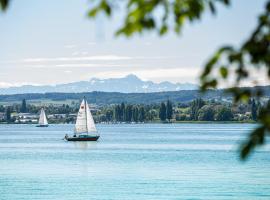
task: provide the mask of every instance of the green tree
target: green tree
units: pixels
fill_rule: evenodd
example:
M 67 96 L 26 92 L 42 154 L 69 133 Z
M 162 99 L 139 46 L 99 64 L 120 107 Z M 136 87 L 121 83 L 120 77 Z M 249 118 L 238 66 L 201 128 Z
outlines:
M 106 121 L 109 122 L 113 120 L 113 111 L 111 110 L 107 110 L 106 113 Z
M 119 105 L 116 105 L 114 111 L 115 120 L 118 122 L 121 121 L 121 109 Z
M 144 122 L 145 120 L 145 110 L 143 106 L 142 105 L 139 109 L 139 114 L 138 119 L 140 122 Z
M 132 113 L 132 119 L 134 122 L 138 122 L 139 120 L 139 110 L 137 106 L 133 106 Z
M 106 115 L 102 114 L 98 115 L 98 120 L 99 122 L 103 122 L 107 121 Z
M 205 105 L 205 103 L 200 97 L 199 99 L 195 99 L 195 100 L 191 102 L 190 111 L 190 119 L 193 120 L 198 120 L 198 112 L 201 107 Z
M 214 121 L 214 117 L 215 113 L 213 108 L 211 107 L 213 106 L 208 105 L 204 105 L 200 110 L 199 108 L 198 115 L 198 120 L 203 121 Z
M 172 119 L 173 111 L 173 107 L 172 103 L 168 100 L 166 106 L 166 118 L 170 121 Z
M 165 121 L 166 119 L 166 107 L 165 103 L 162 102 L 160 106 L 159 115 L 159 117 L 161 121 Z
M 133 110 L 132 105 L 127 105 L 125 111 L 125 121 L 130 122 L 132 121 L 132 108 Z
M 258 107 L 254 98 L 253 98 L 251 102 L 251 114 L 252 120 L 257 121 L 257 115 Z
M 186 114 L 177 114 L 176 117 L 176 121 L 183 121 L 187 120 L 187 118 Z
M 157 112 L 153 109 L 151 109 L 150 111 L 149 109 L 148 115 L 148 119 L 149 121 L 153 121 L 156 117 L 157 116 Z
M 120 114 L 119 112 L 120 116 L 120 121 L 122 121 L 122 123 L 125 119 L 125 106 L 124 102 L 122 102 L 120 108 Z
M 228 121 L 232 120 L 233 116 L 231 109 L 228 108 L 224 106 L 222 106 L 217 112 L 216 116 L 216 120 L 219 121 Z
M 27 112 L 27 108 L 26 101 L 24 98 L 22 101 L 20 112 L 25 113 Z
M 11 108 L 9 105 L 6 110 L 6 120 L 7 122 L 11 122 Z
M 0 112 L 4 112 L 5 111 L 5 107 L 2 105 L 0 105 Z

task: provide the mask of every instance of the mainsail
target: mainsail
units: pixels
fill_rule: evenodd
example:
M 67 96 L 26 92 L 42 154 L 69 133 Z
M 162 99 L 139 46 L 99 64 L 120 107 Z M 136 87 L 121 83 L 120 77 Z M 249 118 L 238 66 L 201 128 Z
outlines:
M 75 133 L 78 134 L 82 133 L 97 132 L 94 121 L 89 108 L 87 101 L 84 98 L 81 104 L 77 117 L 75 128 Z
M 40 114 L 39 121 L 39 125 L 48 125 L 48 124 L 45 112 L 43 108 L 42 107 Z

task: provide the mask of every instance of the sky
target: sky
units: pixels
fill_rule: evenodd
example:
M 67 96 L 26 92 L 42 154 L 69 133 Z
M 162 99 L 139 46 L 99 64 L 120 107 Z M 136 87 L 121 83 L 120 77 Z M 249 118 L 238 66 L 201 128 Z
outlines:
M 161 38 L 155 33 L 146 32 L 142 35 L 136 35 L 132 38 L 116 37 L 114 34 L 123 22 L 124 11 L 120 9 L 109 19 L 102 15 L 93 20 L 87 18 L 87 12 L 90 7 L 91 1 L 81 0 L 29 0 L 25 1 L 13 0 L 7 11 L 0 14 L 0 87 L 18 86 L 27 84 L 40 85 L 47 84 L 51 85 L 86 80 L 93 78 L 115 78 L 133 74 L 144 80 L 150 80 L 156 82 L 167 81 L 185 83 L 198 83 L 198 77 L 203 66 L 209 57 L 220 47 L 227 44 L 232 44 L 238 46 L 247 38 L 256 25 L 258 15 L 263 9 L 265 0 L 233 0 L 229 9 L 219 5 L 217 15 L 205 14 L 199 22 L 185 25 L 181 35 L 171 33 Z

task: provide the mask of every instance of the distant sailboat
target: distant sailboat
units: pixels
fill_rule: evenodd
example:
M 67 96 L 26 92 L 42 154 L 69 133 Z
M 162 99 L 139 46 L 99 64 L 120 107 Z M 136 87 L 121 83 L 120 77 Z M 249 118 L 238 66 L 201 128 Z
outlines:
M 98 134 L 94 121 L 92 116 L 87 102 L 85 98 L 84 98 L 81 103 L 80 108 L 78 113 L 74 131 L 74 133 L 73 137 L 69 137 L 66 133 L 65 139 L 68 141 L 96 141 L 98 140 L 100 136 Z
M 39 125 L 38 123 L 37 127 L 48 127 L 48 123 L 44 109 L 42 108 L 40 112 L 39 123 L 38 121 Z

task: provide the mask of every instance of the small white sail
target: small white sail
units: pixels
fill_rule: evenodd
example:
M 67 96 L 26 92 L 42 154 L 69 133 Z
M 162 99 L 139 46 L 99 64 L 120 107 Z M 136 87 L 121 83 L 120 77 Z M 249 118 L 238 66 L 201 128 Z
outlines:
M 75 133 L 78 134 L 82 133 L 97 132 L 94 121 L 89 108 L 87 101 L 84 98 L 81 104 L 77 117 L 75 128 Z
M 40 114 L 39 121 L 39 125 L 48 125 L 48 124 L 45 112 L 43 108 L 42 107 Z

